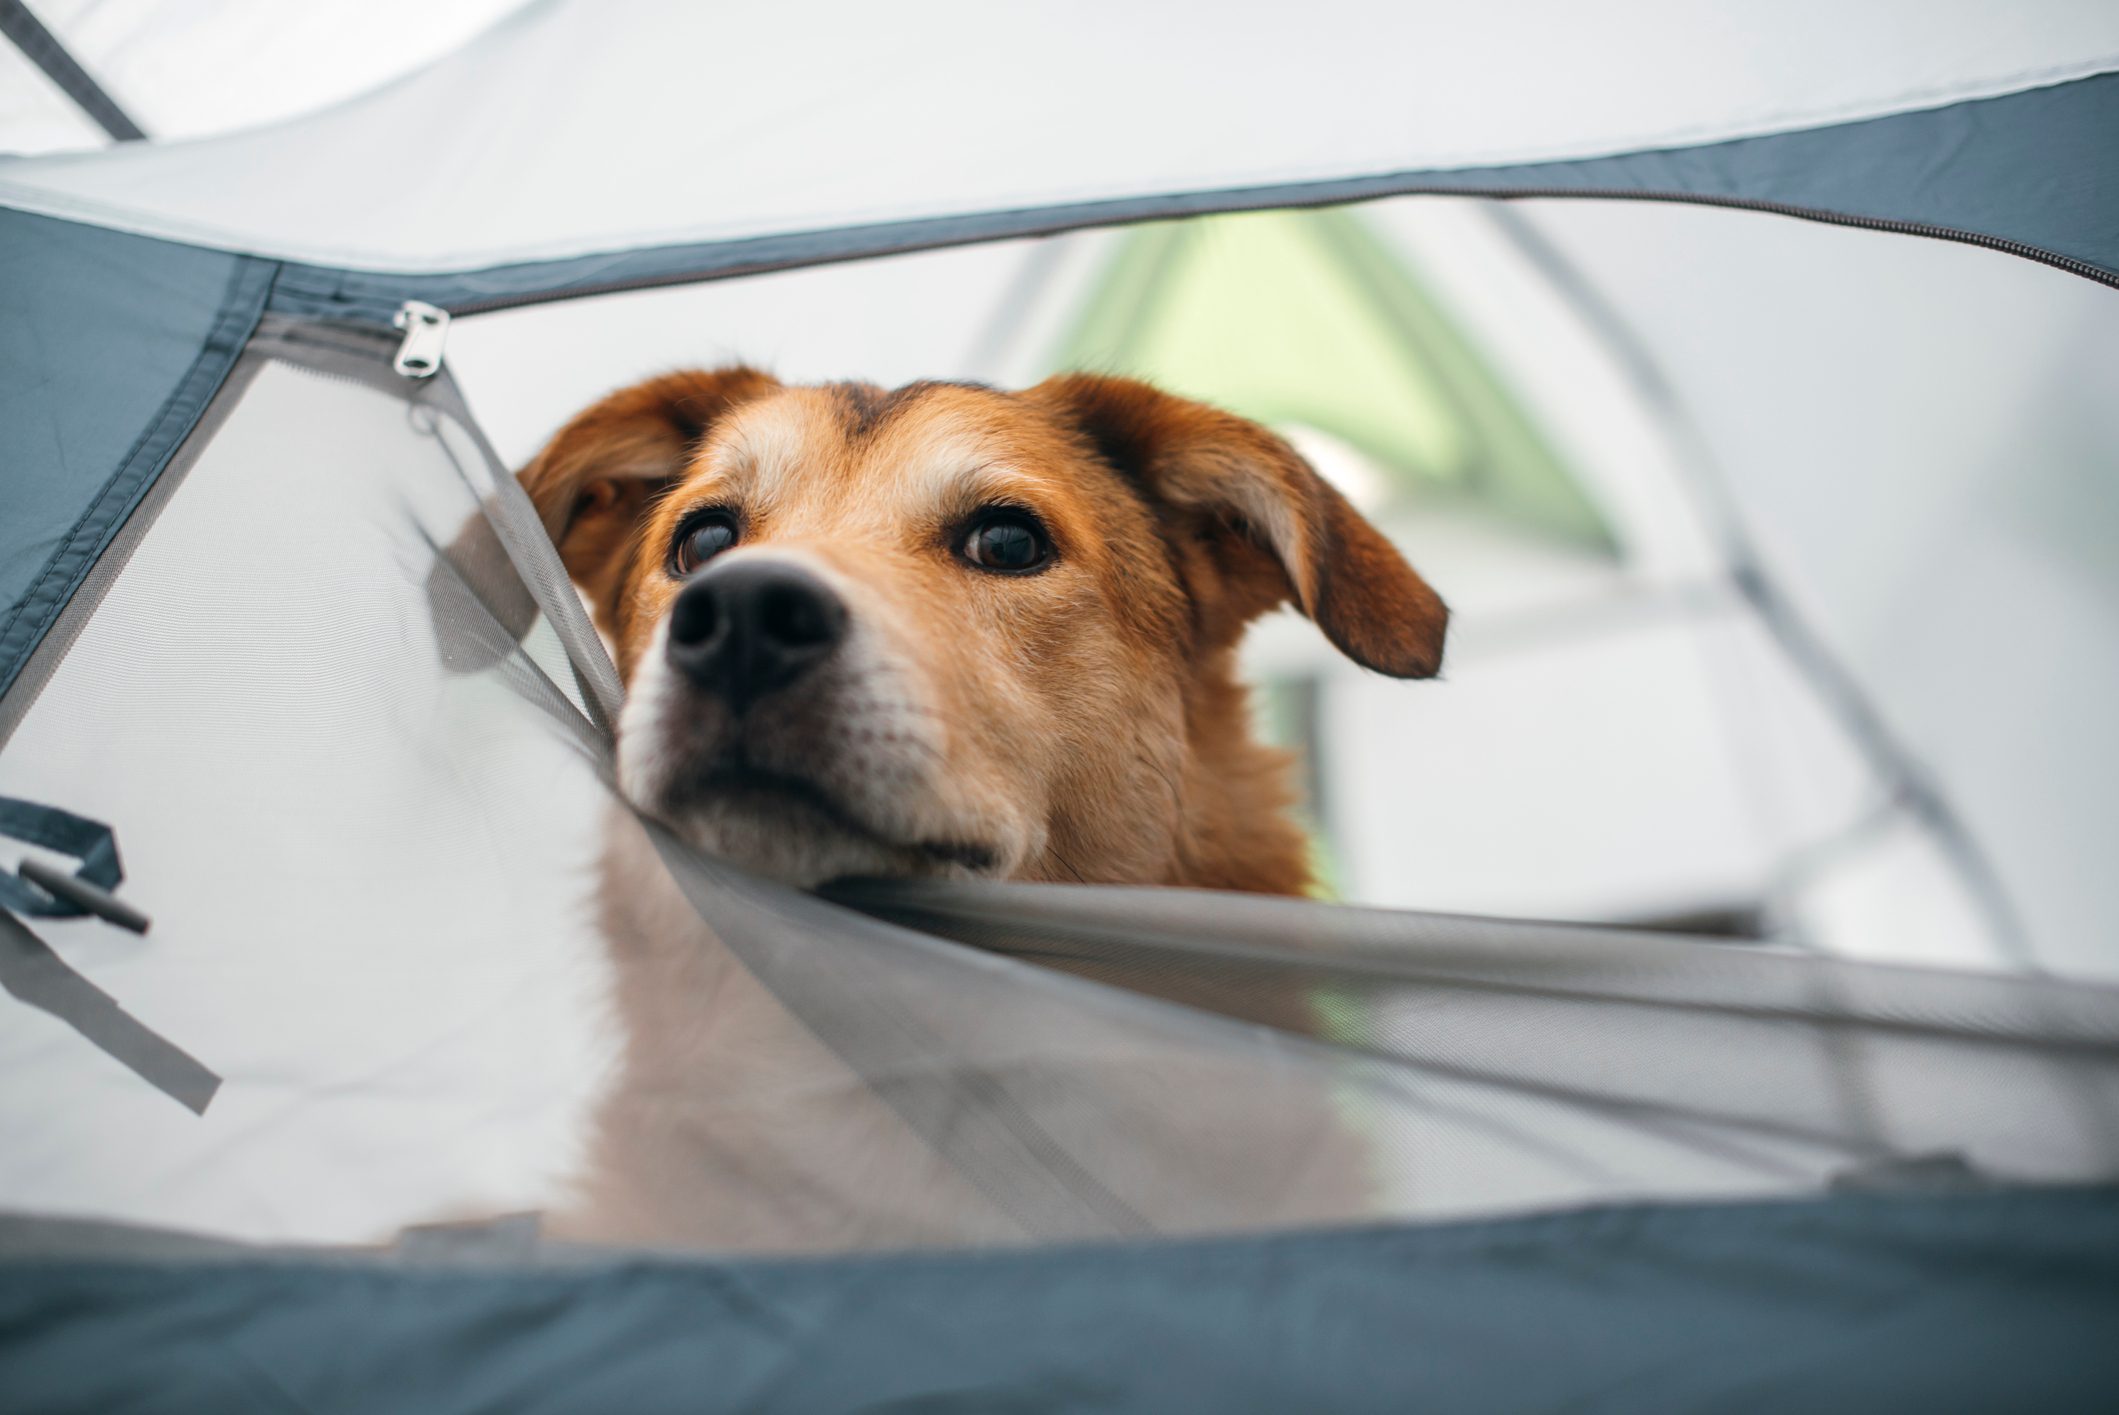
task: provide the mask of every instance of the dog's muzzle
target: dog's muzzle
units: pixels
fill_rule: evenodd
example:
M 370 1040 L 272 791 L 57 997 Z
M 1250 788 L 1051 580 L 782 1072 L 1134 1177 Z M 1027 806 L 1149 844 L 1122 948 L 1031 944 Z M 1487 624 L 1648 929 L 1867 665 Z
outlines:
M 667 663 L 691 684 L 724 700 L 732 713 L 740 714 L 762 698 L 793 685 L 832 656 L 846 636 L 848 612 L 839 597 L 817 577 L 783 561 L 734 559 L 705 567 L 682 589 L 672 608 L 666 644 Z

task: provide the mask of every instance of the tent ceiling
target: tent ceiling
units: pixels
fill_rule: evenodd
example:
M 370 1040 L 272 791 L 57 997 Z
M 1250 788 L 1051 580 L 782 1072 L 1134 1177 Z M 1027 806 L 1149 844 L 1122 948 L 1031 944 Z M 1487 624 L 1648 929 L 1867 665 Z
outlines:
M 885 7 L 687 7 L 561 0 L 537 6 L 408 80 L 291 123 L 171 148 L 0 162 L 0 201 L 212 244 L 361 269 L 446 270 L 628 248 L 1192 191 L 1328 181 L 1396 172 L 1560 160 L 1798 130 L 2054 84 L 2119 67 L 2119 7 L 2090 3 L 2006 7 L 1974 0 L 1696 4 L 1637 0 L 1626 15 L 1545 0 L 1498 6 L 1372 6 L 1325 0 L 1271 23 L 1232 24 L 1223 12 L 1173 4 L 994 7 L 942 0 Z M 166 119 L 112 67 L 107 76 L 150 128 Z
M 346 100 L 411 72 L 466 43 L 526 0 L 304 0 L 298 6 L 263 0 L 35 0 L 28 8 L 88 73 L 157 141 L 193 139 L 273 123 Z M 109 139 L 75 110 L 63 122 L 50 119 L 42 91 L 13 79 L 21 56 L 0 44 L 0 151 L 22 154 L 100 149 Z M 52 102 L 72 108 L 53 91 Z
M 88 116 L 13 44 L 0 39 L 0 150 L 22 153 L 95 148 L 109 140 Z

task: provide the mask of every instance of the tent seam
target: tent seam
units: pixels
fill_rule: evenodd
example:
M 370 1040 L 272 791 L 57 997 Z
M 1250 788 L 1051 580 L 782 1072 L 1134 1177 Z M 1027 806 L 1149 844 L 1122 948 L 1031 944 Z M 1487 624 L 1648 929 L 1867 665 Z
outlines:
M 0 626 L 0 699 L 11 690 L 23 667 L 118 531 L 159 477 L 226 378 L 264 311 L 278 263 L 254 257 L 238 257 L 224 292 L 221 307 L 186 372 L 79 517 Z
M 2108 55 L 2009 76 L 2006 86 L 1989 91 L 1976 87 L 1952 98 L 1939 90 L 1920 93 L 1911 105 L 1874 112 L 1830 112 L 1722 133 L 1701 129 L 1648 136 L 1593 150 L 1484 155 L 1377 171 L 1313 170 L 1256 175 L 1241 184 L 1099 194 L 1084 190 L 1045 193 L 1029 203 L 1000 196 L 976 209 L 909 214 L 870 211 L 831 226 L 800 225 L 801 217 L 784 217 L 767 229 L 713 233 L 695 226 L 580 237 L 550 247 L 449 253 L 414 266 L 377 264 L 373 253 L 276 245 L 265 256 L 294 266 L 385 281 L 436 282 L 516 267 L 594 261 L 661 248 L 718 247 L 904 226 L 978 224 L 999 217 L 1074 211 L 1084 208 L 1170 205 L 1169 215 L 1199 214 L 1186 204 L 1249 192 L 1279 192 L 1401 183 L 1417 175 L 1433 179 L 1436 192 L 1478 196 L 1479 189 L 1456 184 L 1470 175 L 1605 163 L 1816 134 L 1882 122 L 1932 115 L 2119 76 L 2119 55 Z M 0 204 L 121 230 L 237 253 L 258 254 L 234 232 L 193 219 L 145 216 L 102 200 L 0 177 Z M 1403 187 L 1348 200 L 1429 190 Z M 1605 196 L 1622 194 L 1584 189 L 1582 195 Z M 1306 204 L 1299 195 L 1276 205 Z M 1698 199 L 1663 193 L 1665 199 Z
M 1838 1194 L 1815 1198 L 1755 1201 L 1647 1201 L 1465 1220 L 1293 1227 L 1258 1232 L 1061 1241 L 946 1251 L 904 1249 L 832 1254 L 592 1250 L 553 1261 L 472 1266 L 411 1260 L 387 1250 L 274 1250 L 193 1256 L 123 1258 L 55 1256 L 0 1260 L 0 1281 L 26 1274 L 95 1272 L 113 1285 L 154 1286 L 177 1274 L 268 1272 L 300 1277 L 326 1275 L 438 1285 L 500 1281 L 556 1287 L 614 1273 L 641 1272 L 681 1277 L 755 1268 L 916 1267 L 933 1276 L 1019 1259 L 1065 1262 L 1146 1257 L 1180 1271 L 1202 1274 L 1259 1261 L 1286 1247 L 1357 1246 L 1404 1264 L 1487 1258 L 1581 1242 L 1673 1236 L 1708 1238 L 1764 1233 L 1817 1234 L 1858 1215 L 1899 1236 L 1973 1240 L 2003 1236 L 2022 1216 L 2056 1211 L 2118 1214 L 2119 1188 L 2098 1184 L 2037 1186 L 1983 1193 Z
M 722 239 L 642 245 L 569 258 L 515 261 L 476 268 L 380 271 L 293 263 L 275 293 L 275 308 L 303 316 L 383 324 L 406 297 L 421 298 L 461 316 L 617 292 L 672 286 L 895 254 L 1236 211 L 1321 207 L 1416 195 L 1495 199 L 1541 198 L 1646 201 L 1757 211 L 1845 227 L 1921 236 L 2000 252 L 2059 269 L 2109 287 L 2119 287 L 2119 271 L 2096 241 L 2082 248 L 2082 231 L 1998 233 L 1949 210 L 1908 208 L 1914 215 L 1869 215 L 1845 194 L 1766 183 L 1758 194 L 1742 194 L 1743 182 L 1701 184 L 1671 162 L 1761 163 L 1786 144 L 1838 129 L 1820 129 L 1718 145 L 1636 152 L 1596 161 L 1593 172 L 1573 163 L 1443 171 L 1415 169 L 1321 183 L 1198 190 L 1071 204 L 1059 204 Z M 2119 104 L 2119 73 L 2076 81 L 2069 103 L 2092 105 L 2100 114 Z M 2020 93 L 1987 102 L 2014 102 Z

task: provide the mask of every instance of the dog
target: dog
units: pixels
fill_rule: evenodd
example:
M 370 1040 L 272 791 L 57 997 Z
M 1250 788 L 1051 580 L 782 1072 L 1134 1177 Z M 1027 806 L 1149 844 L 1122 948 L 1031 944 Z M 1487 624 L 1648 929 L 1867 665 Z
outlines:
M 1291 600 L 1354 662 L 1399 679 L 1438 672 L 1448 617 L 1443 601 L 1377 530 L 1282 440 L 1255 423 L 1128 379 L 1070 374 L 1014 394 L 965 383 L 786 385 L 752 368 L 676 372 L 614 393 L 570 421 L 519 475 L 608 640 L 629 693 L 618 731 L 619 779 L 626 798 L 700 849 L 798 887 L 852 875 L 988 877 L 1301 893 L 1311 884 L 1306 841 L 1292 818 L 1291 759 L 1254 741 L 1234 664 L 1246 624 Z
M 1306 840 L 1292 818 L 1291 758 L 1253 739 L 1235 651 L 1252 619 L 1292 601 L 1357 663 L 1402 678 L 1438 671 L 1448 612 L 1396 550 L 1283 441 L 1255 423 L 1126 379 L 1074 374 L 1016 393 L 961 383 L 786 385 L 750 367 L 672 373 L 614 393 L 571 419 L 519 474 L 628 686 L 617 734 L 617 783 L 628 804 L 697 850 L 797 888 L 862 874 L 1173 885 L 1295 894 L 1311 884 Z M 552 1235 L 578 1241 L 780 1251 L 1097 1235 L 1099 1220 L 1045 1227 L 948 1159 L 907 1113 L 903 1078 L 873 1086 L 695 911 L 633 818 L 612 821 L 596 894 L 624 1050 L 574 1196 L 547 1219 Z M 925 1064 L 970 1067 L 984 1089 L 1020 1084 L 1088 1146 L 1128 1133 L 1145 1149 L 1106 1153 L 1140 1222 L 1164 1231 L 1369 1214 L 1367 1147 L 1341 1123 L 1325 1075 L 1243 1047 L 1203 1046 L 1082 1002 L 1042 1047 L 1028 1040 L 1054 1013 L 950 1021 L 945 997 L 876 997 L 852 976 L 870 960 L 841 954 L 826 973 L 901 1029 L 914 1012 L 941 1006 L 938 1035 L 984 1051 Z M 1306 996 L 1249 997 L 1250 1021 L 1310 1031 Z M 1141 1124 L 1174 1095 L 1186 1095 L 1188 1125 Z

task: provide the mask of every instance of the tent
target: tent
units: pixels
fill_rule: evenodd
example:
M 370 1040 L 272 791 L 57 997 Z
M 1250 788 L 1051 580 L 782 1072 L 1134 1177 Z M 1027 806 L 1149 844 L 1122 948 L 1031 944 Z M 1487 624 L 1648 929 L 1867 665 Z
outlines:
M 4 7 L 18 155 L 0 167 L 0 986 L 0 1389 L 20 1408 L 1327 1408 L 1929 1404 L 2088 1408 L 2110 1387 L 2119 1292 L 2119 910 L 2112 455 L 2119 447 L 2111 286 L 2119 283 L 2119 15 L 2097 4 L 1372 7 L 1334 1 L 1263 20 L 1177 6 L 685 8 L 553 0 L 405 10 L 403 72 L 352 51 L 332 80 L 329 35 L 276 48 L 272 7 Z M 510 469 L 573 407 L 642 372 L 728 353 L 808 376 L 1031 378 L 1067 363 L 1137 370 L 1282 426 L 1421 563 L 1460 610 L 1447 679 L 1409 688 L 1352 675 L 1292 618 L 1260 627 L 1251 663 L 1283 732 L 1319 748 L 1310 801 L 1339 903 L 1086 886 L 870 882 L 796 894 L 698 856 L 617 802 L 609 763 L 621 686 Z M 612 1020 L 703 996 L 739 998 L 762 1037 L 670 1093 L 678 1124 L 730 1141 L 703 1173 L 604 1173 L 698 1198 L 636 1230 L 572 1231 L 561 1199 L 607 1142 L 598 1107 L 632 1073 Z M 187 66 L 155 69 L 155 14 Z M 664 922 L 615 929 L 613 897 Z

